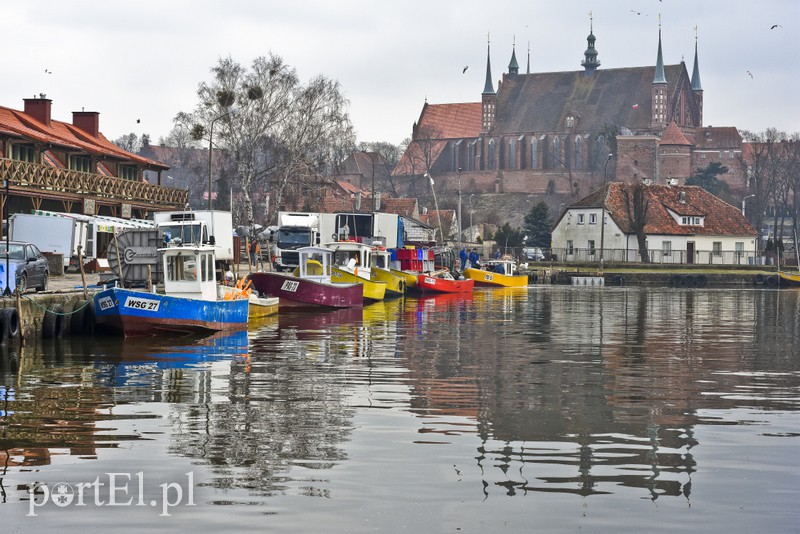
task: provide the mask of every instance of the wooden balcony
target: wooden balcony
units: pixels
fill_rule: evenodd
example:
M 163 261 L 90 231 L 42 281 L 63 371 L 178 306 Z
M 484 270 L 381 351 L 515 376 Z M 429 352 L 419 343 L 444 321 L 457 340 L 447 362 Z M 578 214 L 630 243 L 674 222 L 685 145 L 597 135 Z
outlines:
M 61 200 L 68 202 L 94 200 L 100 204 L 129 204 L 133 207 L 143 210 L 183 209 L 188 201 L 188 190 L 154 185 L 145 182 L 129 180 L 97 174 L 55 168 L 50 166 L 0 158 L 0 180 L 9 180 L 9 188 L 12 195 L 21 194 Z

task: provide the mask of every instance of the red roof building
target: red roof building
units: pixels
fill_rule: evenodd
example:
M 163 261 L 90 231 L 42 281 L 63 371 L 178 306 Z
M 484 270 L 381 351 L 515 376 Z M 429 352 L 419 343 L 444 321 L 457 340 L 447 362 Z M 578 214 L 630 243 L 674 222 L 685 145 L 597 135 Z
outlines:
M 51 116 L 52 101 L 44 96 L 24 100 L 24 107 L 22 111 L 0 106 L 0 173 L 10 180 L 11 212 L 33 209 L 49 209 L 68 212 L 77 210 L 87 214 L 102 214 L 126 217 L 145 217 L 148 211 L 181 208 L 186 204 L 186 191 L 152 185 L 145 182 L 143 173 L 148 170 L 160 173 L 170 168 L 161 162 L 128 152 L 109 141 L 99 130 L 99 113 L 86 111 L 73 112 L 71 123 L 54 120 Z

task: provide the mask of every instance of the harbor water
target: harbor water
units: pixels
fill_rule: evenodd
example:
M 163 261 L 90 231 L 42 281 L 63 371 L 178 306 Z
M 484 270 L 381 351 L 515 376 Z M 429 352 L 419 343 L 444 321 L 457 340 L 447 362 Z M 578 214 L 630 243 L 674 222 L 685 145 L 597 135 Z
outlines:
M 800 290 L 537 286 L 528 288 L 476 290 L 472 295 L 407 298 L 375 303 L 362 309 L 308 314 L 281 312 L 241 333 L 208 338 L 134 340 L 82 337 L 3 348 L 0 360 L 0 512 L 4 532 L 82 531 L 148 532 L 476 532 L 797 532 L 800 512 Z

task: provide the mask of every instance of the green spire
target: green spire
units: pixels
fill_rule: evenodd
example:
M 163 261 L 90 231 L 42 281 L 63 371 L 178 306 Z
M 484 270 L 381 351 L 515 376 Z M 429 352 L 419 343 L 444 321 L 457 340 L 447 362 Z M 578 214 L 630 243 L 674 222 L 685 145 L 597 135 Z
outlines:
M 702 91 L 701 81 L 700 80 L 699 67 L 697 45 L 697 34 L 696 36 L 695 51 L 693 71 L 691 79 L 691 85 L 693 91 Z
M 483 94 L 494 94 L 495 92 L 493 88 L 490 59 L 490 47 L 488 37 L 487 38 L 487 58 L 486 77 L 484 91 L 483 89 Z
M 512 45 L 512 54 L 510 62 L 508 67 L 510 75 L 514 75 L 518 74 L 519 68 L 515 53 L 515 39 Z
M 660 21 L 659 23 L 659 37 L 658 44 L 657 61 L 655 70 L 655 74 L 653 84 L 660 83 L 666 84 L 667 82 L 665 76 L 663 60 L 662 53 L 661 32 Z

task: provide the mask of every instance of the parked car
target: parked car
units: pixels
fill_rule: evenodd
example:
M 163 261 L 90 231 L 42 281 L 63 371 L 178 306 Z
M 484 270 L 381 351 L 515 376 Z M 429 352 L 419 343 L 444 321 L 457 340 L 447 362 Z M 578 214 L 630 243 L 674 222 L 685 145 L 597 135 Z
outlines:
M 522 249 L 524 259 L 531 261 L 542 261 L 546 258 L 541 248 L 535 247 L 526 247 Z
M 49 265 L 47 260 L 36 246 L 30 243 L 15 241 L 10 241 L 7 249 L 5 241 L 0 241 L 0 262 L 5 270 L 6 256 L 9 264 L 9 273 L 13 273 L 16 288 L 23 292 L 32 287 L 39 291 L 47 290 L 49 278 Z M 0 281 L 0 286 L 5 290 L 6 281 L 4 275 Z

